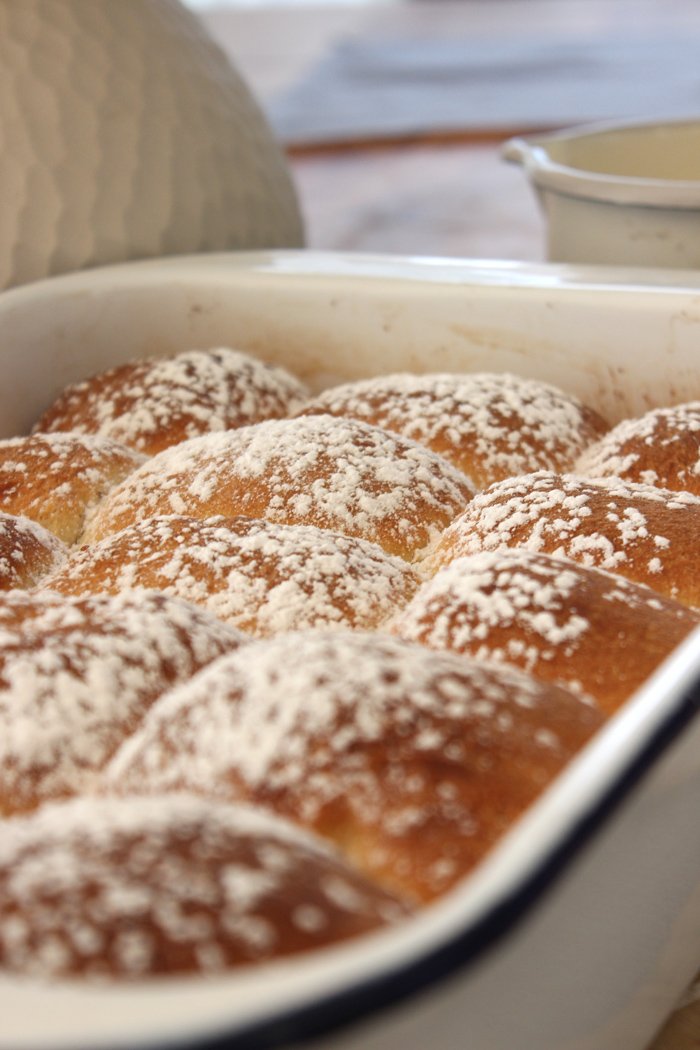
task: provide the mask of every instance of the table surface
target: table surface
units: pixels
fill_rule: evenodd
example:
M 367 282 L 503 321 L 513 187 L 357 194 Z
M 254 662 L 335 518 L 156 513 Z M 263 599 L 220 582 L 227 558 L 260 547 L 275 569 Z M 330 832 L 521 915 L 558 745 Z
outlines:
M 545 258 L 544 227 L 528 182 L 520 169 L 504 163 L 500 156 L 504 127 L 475 129 L 467 124 L 447 135 L 427 129 L 413 142 L 398 134 L 367 140 L 362 134 L 328 148 L 299 138 L 286 150 L 306 221 L 307 243 L 311 249 L 539 261 Z M 694 0 L 433 0 L 338 4 L 308 3 L 274 6 L 274 0 L 251 7 L 217 6 L 200 12 L 212 33 L 232 59 L 265 109 L 271 108 L 346 43 L 400 35 L 402 39 L 441 35 L 446 39 L 468 36 L 476 42 L 493 40 L 506 31 L 510 39 L 621 38 L 632 30 L 635 40 L 694 36 L 700 44 L 700 5 Z M 700 1050 L 700 1000 L 680 1005 L 649 1050 Z M 515 126 L 508 131 L 518 134 L 529 129 Z
M 500 159 L 500 144 L 507 135 L 502 128 L 465 127 L 447 137 L 424 132 L 418 141 L 391 139 L 345 141 L 334 149 L 318 148 L 297 140 L 288 153 L 306 221 L 309 248 L 539 261 L 545 258 L 544 226 L 533 194 L 521 169 Z M 265 5 L 213 8 L 202 13 L 209 27 L 240 70 L 263 106 L 273 106 L 344 45 L 375 39 L 472 39 L 475 47 L 506 35 L 509 41 L 567 41 L 623 40 L 630 34 L 635 41 L 700 39 L 700 4 L 695 0 L 417 0 L 413 2 L 329 4 Z M 512 133 L 527 130 L 514 125 Z

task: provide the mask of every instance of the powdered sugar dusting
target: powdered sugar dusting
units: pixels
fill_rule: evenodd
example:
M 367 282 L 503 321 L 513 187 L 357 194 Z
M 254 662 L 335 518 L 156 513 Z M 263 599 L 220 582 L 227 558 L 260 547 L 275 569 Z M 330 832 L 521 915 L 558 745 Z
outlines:
M 559 475 L 606 427 L 598 415 L 554 387 L 509 375 L 383 377 L 329 390 L 305 410 L 297 380 L 226 349 L 128 365 L 69 389 L 39 426 L 74 427 L 87 435 L 53 433 L 0 444 L 0 486 L 40 511 L 75 509 L 70 543 L 82 533 L 92 542 L 44 581 L 47 589 L 124 591 L 120 598 L 68 599 L 49 592 L 0 598 L 0 814 L 40 808 L 30 820 L 15 816 L 0 827 L 0 966 L 25 974 L 139 977 L 155 972 L 213 972 L 340 939 L 405 914 L 394 896 L 425 902 L 450 887 L 476 864 L 603 721 L 700 620 L 697 615 L 609 573 L 578 567 L 564 557 L 620 573 L 633 562 L 663 588 L 679 547 L 675 523 L 699 512 L 700 498 L 656 489 L 659 468 L 626 449 L 643 484 Z M 273 812 L 334 841 L 354 869 Z M 131 796 L 53 805 L 45 801 L 82 791 Z M 642 445 L 674 447 L 659 428 L 645 431 Z M 187 601 L 266 640 L 252 642 Z M 148 462 L 102 434 L 152 453 L 171 445 Z M 509 478 L 468 505 L 475 487 L 505 476 Z M 267 807 L 233 815 L 232 799 Z M 117 457 L 107 469 L 96 457 L 109 447 Z M 391 892 L 385 895 L 356 874 L 360 870 Z M 418 576 L 427 564 L 436 577 L 421 587 Z M 353 632 L 383 624 L 391 634 Z M 525 541 L 531 550 L 500 550 Z M 695 421 L 684 428 L 697 444 Z
M 407 915 L 407 908 L 364 881 L 311 835 L 257 808 L 216 804 L 181 794 L 148 799 L 84 799 L 46 806 L 30 818 L 8 821 L 0 832 L 0 959 L 3 969 L 36 977 L 58 977 L 79 974 L 92 978 L 134 979 L 161 972 L 212 972 L 318 946 L 364 932 Z M 346 883 L 351 903 L 325 890 L 333 882 Z
M 147 516 L 187 513 L 196 517 L 244 515 L 283 524 L 309 524 L 376 542 L 388 552 L 409 558 L 435 540 L 441 529 L 461 511 L 473 492 L 467 478 L 440 457 L 411 441 L 367 424 L 319 416 L 265 422 L 238 430 L 196 438 L 159 454 L 113 491 L 85 534 L 92 542 Z
M 255 643 L 217 662 L 186 686 L 173 690 L 152 709 L 138 732 L 120 749 L 105 773 L 105 784 L 116 790 L 186 788 L 215 795 L 247 797 L 261 801 L 339 841 L 355 862 L 396 889 L 402 863 L 427 896 L 445 889 L 493 838 L 494 829 L 479 808 L 478 796 L 489 794 L 482 755 L 488 754 L 494 772 L 507 760 L 514 783 L 520 761 L 540 771 L 503 801 L 504 811 L 544 776 L 543 767 L 564 762 L 573 734 L 579 743 L 600 723 L 594 711 L 571 696 L 508 669 L 483 666 L 449 654 L 436 654 L 387 636 L 340 632 L 291 633 L 269 641 Z M 469 840 L 454 848 L 465 852 L 443 880 L 425 874 L 438 859 L 453 856 L 451 843 L 461 835 Z M 387 876 L 381 851 L 399 855 L 398 868 Z M 360 829 L 372 827 L 372 840 L 386 843 L 366 851 Z M 470 787 L 476 775 L 484 778 L 474 790 Z M 569 742 L 554 742 L 560 731 Z
M 700 533 L 700 499 L 687 493 L 675 493 L 639 483 L 624 482 L 617 478 L 589 480 L 580 477 L 543 471 L 499 482 L 475 497 L 465 511 L 446 530 L 424 567 L 431 572 L 455 558 L 481 551 L 520 547 L 568 558 L 585 565 L 599 567 L 653 587 L 661 593 L 692 605 L 700 605 L 700 590 L 691 567 L 695 557 L 695 539 Z
M 519 548 L 460 557 L 439 571 L 389 624 L 389 628 L 401 637 L 439 649 L 447 648 L 482 658 L 515 664 L 544 679 L 564 682 L 570 689 L 587 691 L 610 711 L 646 679 L 653 669 L 700 621 L 698 614 L 639 585 L 599 569 L 582 567 L 563 559 Z
M 145 461 L 144 457 L 133 451 L 105 438 L 72 434 L 36 434 L 30 437 L 13 438 L 0 441 L 0 509 L 9 514 L 25 516 L 37 522 L 69 544 L 79 542 L 86 519 L 110 489 Z
M 10 813 L 31 808 L 42 800 L 86 789 L 123 738 L 134 730 L 148 706 L 172 684 L 185 680 L 210 661 L 237 646 L 243 636 L 214 618 L 176 599 L 149 593 L 76 599 L 14 591 L 0 597 L 0 812 Z
M 42 577 L 59 567 L 67 557 L 67 548 L 58 538 L 37 523 L 27 518 L 0 513 L 0 592 L 17 588 L 29 588 L 37 584 Z
M 700 496 L 700 402 L 695 401 L 668 408 L 657 408 L 638 418 L 622 421 L 581 456 L 576 468 L 577 472 L 591 477 L 614 476 L 674 490 L 687 491 Z
M 302 411 L 319 412 L 375 423 L 402 434 L 442 454 L 473 479 L 478 488 L 504 477 L 541 468 L 570 469 L 577 456 L 607 428 L 603 420 L 577 399 L 549 384 L 509 374 L 474 373 L 421 375 L 398 374 L 362 380 L 325 390 Z
M 121 366 L 67 388 L 36 424 L 35 431 L 69 431 L 100 434 L 147 453 L 152 453 L 203 433 L 222 430 L 291 414 L 305 402 L 307 393 L 301 382 L 283 368 L 272 366 L 234 349 L 218 348 L 209 350 L 189 350 L 173 357 L 144 360 Z
M 572 609 L 572 600 L 580 578 L 574 568 L 559 560 L 531 556 L 525 550 L 515 550 L 459 558 L 438 572 L 433 580 L 423 585 L 416 597 L 396 620 L 402 637 L 410 637 L 414 629 L 421 635 L 419 641 L 435 647 L 461 649 L 486 636 L 490 627 L 508 627 L 521 620 L 545 645 L 554 646 L 576 638 L 588 629 L 589 623 Z M 464 614 L 453 621 L 439 617 L 426 636 L 418 628 L 451 598 L 464 608 Z
M 106 591 L 113 593 L 132 588 L 156 589 L 206 607 L 215 615 L 249 633 L 262 636 L 305 627 L 335 626 L 376 627 L 410 599 L 420 580 L 403 560 L 387 555 L 380 547 L 359 539 L 346 537 L 310 526 L 282 525 L 246 518 L 214 518 L 202 520 L 175 516 L 152 518 L 129 527 L 99 543 L 75 552 L 64 566 L 44 581 L 44 587 L 63 593 L 74 594 Z

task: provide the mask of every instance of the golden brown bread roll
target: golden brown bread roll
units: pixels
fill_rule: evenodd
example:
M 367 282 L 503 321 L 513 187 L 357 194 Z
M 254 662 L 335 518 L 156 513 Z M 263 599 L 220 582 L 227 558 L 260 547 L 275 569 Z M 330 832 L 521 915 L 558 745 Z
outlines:
M 605 477 L 616 476 L 628 481 L 640 482 L 676 491 L 687 491 L 700 496 L 700 400 L 667 408 L 657 408 L 638 418 L 622 421 L 581 456 L 576 466 L 576 472 L 591 477 Z
M 101 596 L 80 599 L 15 591 L 0 596 L 0 816 L 30 810 L 44 800 L 62 797 L 87 789 L 120 742 L 135 729 L 149 705 L 173 684 L 183 681 L 212 660 L 236 647 L 245 636 L 187 603 L 162 595 L 132 592 L 115 597 Z
M 217 804 L 184 795 L 164 798 L 82 799 L 49 805 L 30 816 L 0 825 L 0 970 L 38 978 L 65 978 L 79 975 L 93 979 L 132 980 L 157 975 L 196 973 L 211 974 L 244 964 L 254 964 L 345 940 L 405 917 L 410 909 L 348 867 L 341 859 L 301 829 L 252 807 Z
M 540 679 L 560 684 L 594 698 L 605 713 L 613 713 L 700 622 L 700 614 L 641 586 L 599 569 L 577 565 L 570 561 L 522 549 L 477 554 L 460 558 L 438 571 L 387 626 L 398 636 L 439 650 L 447 649 L 477 658 L 502 661 L 521 668 Z
M 284 369 L 268 365 L 242 352 L 227 348 L 183 352 L 173 357 L 142 360 L 122 365 L 66 388 L 40 418 L 34 429 L 40 432 L 71 431 L 108 437 L 147 454 L 153 454 L 179 442 L 207 432 L 224 430 L 291 414 L 305 401 L 307 393 L 301 382 Z
M 323 391 L 301 410 L 304 414 L 321 413 L 362 420 L 399 433 L 431 448 L 445 457 L 470 478 L 478 490 L 502 478 L 541 469 L 569 470 L 580 453 L 608 429 L 604 419 L 576 398 L 546 383 L 509 374 L 474 373 L 417 375 L 397 374 L 356 381 Z
M 37 522 L 70 545 L 80 541 L 86 518 L 111 488 L 144 462 L 144 457 L 136 452 L 105 438 L 72 434 L 37 435 L 0 440 L 0 510 L 8 514 L 25 516 Z
M 156 589 L 202 606 L 241 630 L 260 636 L 301 628 L 342 625 L 368 629 L 378 626 L 409 600 L 421 581 L 404 560 L 389 555 L 376 545 L 309 526 L 281 525 L 242 517 L 199 519 L 183 516 L 149 518 L 97 543 L 74 552 L 67 562 L 43 580 L 43 588 L 64 594 L 115 593 L 134 588 Z
M 103 789 L 114 792 L 184 790 L 254 801 L 304 825 L 334 842 L 357 867 L 393 892 L 415 901 L 427 901 L 450 888 L 479 860 L 603 722 L 596 707 L 559 688 L 541 683 L 511 669 L 482 665 L 448 653 L 439 654 L 380 634 L 320 631 L 292 633 L 245 646 L 161 699 L 105 770 Z
M 700 498 L 614 478 L 593 480 L 543 471 L 506 480 L 477 495 L 462 514 L 445 531 L 423 566 L 431 573 L 459 557 L 484 551 L 522 547 L 614 572 L 689 606 L 700 606 L 700 572 L 696 564 L 697 541 L 700 536 Z
M 95 515 L 85 533 L 86 542 L 94 542 L 152 515 L 186 514 L 200 518 L 243 515 L 283 524 L 307 524 L 378 543 L 384 550 L 409 560 L 436 539 L 442 529 L 463 509 L 473 492 L 468 480 L 445 460 L 411 441 L 366 424 L 324 415 L 266 422 L 232 431 L 195 438 L 158 454 L 113 491 Z
M 59 538 L 29 518 L 0 513 L 0 592 L 18 588 L 32 588 L 45 576 L 62 565 L 68 554 L 68 550 Z

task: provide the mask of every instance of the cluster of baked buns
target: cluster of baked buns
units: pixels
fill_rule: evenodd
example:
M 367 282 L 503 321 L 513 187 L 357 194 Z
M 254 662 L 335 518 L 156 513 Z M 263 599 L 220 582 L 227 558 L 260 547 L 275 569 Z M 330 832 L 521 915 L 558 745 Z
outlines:
M 293 375 L 233 350 L 216 348 L 122 366 L 67 388 L 37 421 L 33 434 L 0 442 L 0 967 L 18 975 L 134 978 L 166 973 L 215 972 L 324 946 L 394 923 L 458 884 L 589 739 L 700 621 L 694 538 L 700 534 L 700 402 L 656 411 L 611 429 L 593 409 L 545 383 L 508 375 L 395 375 L 353 382 L 312 396 Z

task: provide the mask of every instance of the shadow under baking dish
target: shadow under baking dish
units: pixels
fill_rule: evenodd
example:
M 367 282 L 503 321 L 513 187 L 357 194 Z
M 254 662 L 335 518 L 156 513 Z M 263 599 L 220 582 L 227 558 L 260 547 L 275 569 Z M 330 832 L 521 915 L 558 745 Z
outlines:
M 309 956 L 211 979 L 156 981 L 116 986 L 0 980 L 0 1047 L 8 1050 L 189 1047 L 250 1049 L 316 1046 L 329 1050 L 631 1050 L 644 1046 L 695 972 L 700 941 L 700 838 L 696 831 L 700 779 L 700 634 L 696 632 L 608 724 L 460 887 L 400 927 Z M 269 256 L 216 256 L 126 265 L 48 281 L 0 295 L 0 355 L 11 382 L 0 387 L 0 419 L 4 435 L 24 431 L 59 388 L 75 378 L 130 357 L 230 341 L 322 382 L 390 370 L 510 370 L 550 380 L 607 410 L 610 419 L 700 392 L 700 277 L 688 274 L 679 288 L 664 274 L 652 285 L 649 274 L 437 260 L 395 260 L 283 253 Z

